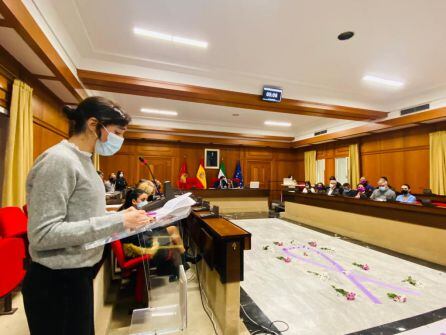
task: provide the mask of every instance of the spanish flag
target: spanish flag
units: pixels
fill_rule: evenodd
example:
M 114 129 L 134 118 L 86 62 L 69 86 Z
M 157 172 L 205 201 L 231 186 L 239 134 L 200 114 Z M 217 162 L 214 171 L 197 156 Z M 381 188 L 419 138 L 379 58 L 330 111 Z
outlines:
M 207 187 L 206 177 L 206 173 L 204 167 L 203 159 L 201 159 L 200 162 L 197 172 L 196 177 L 202 189 L 206 189 Z

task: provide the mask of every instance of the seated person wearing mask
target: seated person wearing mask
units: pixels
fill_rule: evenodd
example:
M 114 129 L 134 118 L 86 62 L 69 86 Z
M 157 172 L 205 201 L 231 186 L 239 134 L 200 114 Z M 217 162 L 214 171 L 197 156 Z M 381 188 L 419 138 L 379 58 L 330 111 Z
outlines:
M 326 194 L 329 196 L 334 196 L 341 195 L 342 193 L 342 191 L 338 186 L 339 183 L 334 179 L 331 179 L 330 182 L 329 187 L 327 190 Z
M 182 240 L 177 227 L 173 226 L 169 226 L 156 229 L 152 231 L 148 231 L 135 235 L 127 237 L 121 240 L 126 257 L 130 258 L 148 254 L 152 256 L 151 262 L 156 266 L 159 274 L 164 275 L 168 274 L 171 275 L 171 280 L 175 280 L 178 275 L 178 266 L 184 263 L 185 269 L 189 268 L 183 256 L 185 252 Z M 130 189 L 126 195 L 125 203 L 120 207 L 118 211 L 124 210 L 130 207 L 141 208 L 148 204 L 148 194 L 142 190 L 138 189 Z
M 316 184 L 315 189 L 316 192 L 314 193 L 320 194 L 324 194 L 326 193 L 326 189 L 325 185 L 321 182 L 320 182 Z
M 305 183 L 305 187 L 303 188 L 302 193 L 316 193 L 316 191 L 311 185 L 310 181 L 306 181 Z
M 371 200 L 378 201 L 395 201 L 396 197 L 396 193 L 391 189 L 390 189 L 388 185 L 388 181 L 386 177 L 381 177 L 378 182 L 378 189 L 375 189 L 370 197 Z
M 410 193 L 410 186 L 407 184 L 403 184 L 401 187 L 401 194 L 397 196 L 396 200 L 397 202 L 408 203 L 414 203 L 417 201 L 416 197 L 411 194 Z
M 349 183 L 345 183 L 342 185 L 343 187 L 342 195 L 346 197 L 353 197 L 355 196 L 357 192 L 356 191 L 351 189 L 351 185 Z
M 367 180 L 364 176 L 360 178 L 360 184 L 362 184 L 364 186 L 366 195 L 369 197 L 373 192 L 375 188 L 371 185 L 370 185 Z
M 109 176 L 109 179 L 104 182 L 104 185 L 107 193 L 113 193 L 115 190 L 116 179 L 116 175 L 115 173 L 111 173 Z
M 356 196 L 355 194 L 354 198 L 359 199 L 368 199 L 367 195 L 366 194 L 366 189 L 363 184 L 362 185 L 361 183 L 357 185 Z

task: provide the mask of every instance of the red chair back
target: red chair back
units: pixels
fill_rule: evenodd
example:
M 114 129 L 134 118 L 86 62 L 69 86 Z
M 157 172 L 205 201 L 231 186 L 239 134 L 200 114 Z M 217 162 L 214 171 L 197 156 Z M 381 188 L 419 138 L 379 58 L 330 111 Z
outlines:
M 0 267 L 1 271 L 0 280 L 0 298 L 6 295 L 16 288 L 22 281 L 26 272 L 24 268 L 24 261 L 26 257 L 26 252 L 25 241 L 21 238 L 2 238 L 0 241 Z
M 126 259 L 124 253 L 122 244 L 120 240 L 117 240 L 113 242 L 112 241 L 111 245 L 113 252 L 117 260 L 118 265 L 123 269 L 125 269 L 126 265 Z
M 21 209 L 17 207 L 5 207 L 0 209 L 0 236 L 5 237 L 16 237 L 27 233 L 27 217 Z

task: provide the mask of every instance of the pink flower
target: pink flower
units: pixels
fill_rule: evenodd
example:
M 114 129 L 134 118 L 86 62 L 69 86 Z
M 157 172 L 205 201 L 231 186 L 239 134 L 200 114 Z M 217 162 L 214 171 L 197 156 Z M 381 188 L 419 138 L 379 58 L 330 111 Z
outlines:
M 400 300 L 400 296 L 396 295 L 398 296 L 396 296 L 392 299 L 397 302 L 401 301 Z
M 291 262 L 291 258 L 289 257 L 287 257 L 283 260 L 287 263 Z
M 369 264 L 364 264 L 362 267 L 363 270 L 368 271 L 370 269 L 368 265 Z
M 307 243 L 312 247 L 317 247 L 317 242 L 315 241 L 311 241 Z
M 304 256 L 308 256 L 308 255 L 305 251 L 303 254 Z
M 355 300 L 355 298 L 356 294 L 353 292 L 348 292 L 346 296 L 347 300 Z
M 407 301 L 407 297 L 403 296 L 399 296 L 399 302 L 404 303 Z

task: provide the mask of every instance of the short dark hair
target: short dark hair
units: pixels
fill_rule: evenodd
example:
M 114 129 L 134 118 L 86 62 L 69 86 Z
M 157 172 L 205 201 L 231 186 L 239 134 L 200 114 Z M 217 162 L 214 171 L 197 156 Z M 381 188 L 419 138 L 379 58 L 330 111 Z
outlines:
M 329 180 L 336 180 L 336 177 L 334 176 L 330 176 Z
M 352 186 L 348 183 L 345 183 L 341 186 L 345 187 L 349 186 L 348 187 Z
M 388 180 L 386 176 L 381 176 L 380 179 L 382 179 L 386 181 L 387 183 L 388 181 Z
M 111 125 L 126 126 L 131 122 L 131 117 L 122 110 L 120 106 L 108 99 L 97 96 L 85 98 L 76 108 L 66 106 L 62 109 L 71 122 L 73 134 L 79 134 L 86 130 L 86 121 L 92 117 L 96 118 L 100 123 L 99 128 L 101 124 L 104 126 Z
M 411 189 L 410 185 L 405 183 L 405 184 L 400 185 L 403 186 L 407 186 L 408 189 Z

